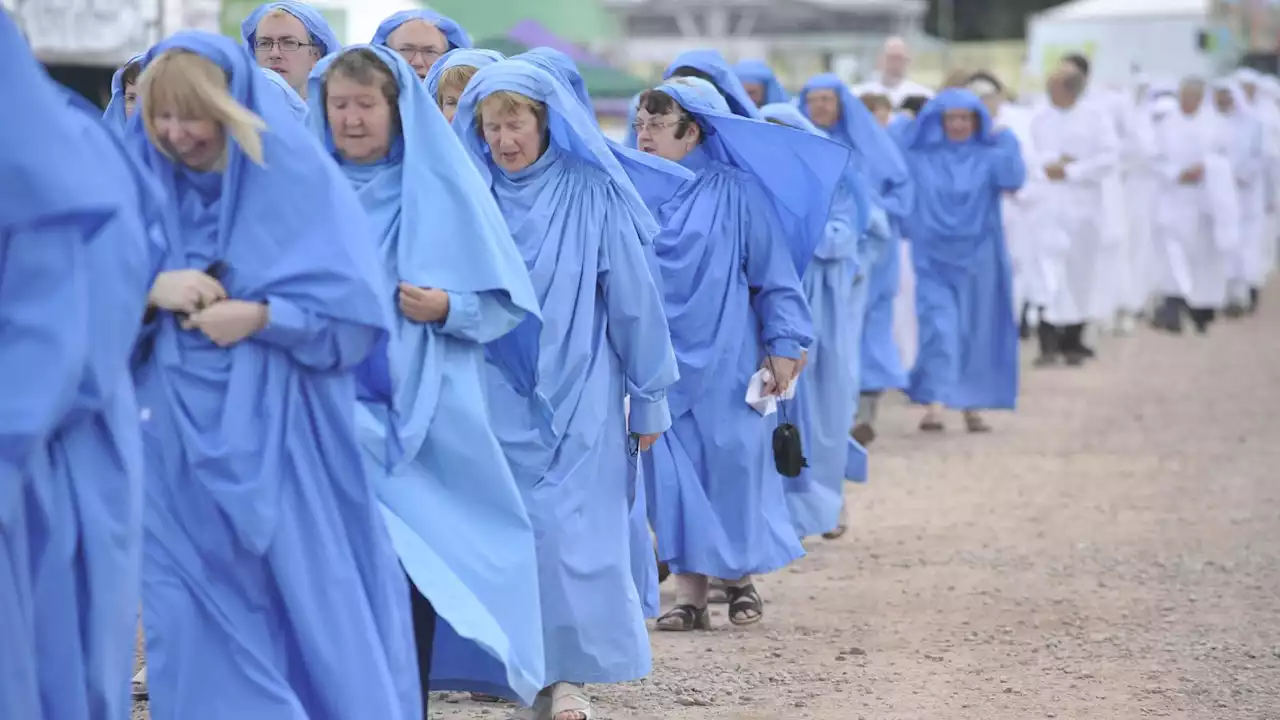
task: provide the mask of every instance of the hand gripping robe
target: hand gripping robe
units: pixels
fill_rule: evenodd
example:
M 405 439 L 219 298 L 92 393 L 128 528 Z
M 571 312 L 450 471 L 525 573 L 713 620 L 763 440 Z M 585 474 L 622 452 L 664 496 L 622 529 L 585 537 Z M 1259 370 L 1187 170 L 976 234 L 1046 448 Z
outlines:
M 543 655 L 538 602 L 526 595 L 537 583 L 533 531 L 502 449 L 490 426 L 483 392 L 484 344 L 509 332 L 528 316 L 537 323 L 540 313 L 527 271 L 502 216 L 468 156 L 411 67 L 395 51 L 381 45 L 368 46 L 394 73 L 399 89 L 400 136 L 386 157 L 374 164 L 354 165 L 337 155 L 324 109 L 323 78 L 332 61 L 353 47 L 320 60 L 310 80 L 311 126 L 357 191 L 370 221 L 382 264 L 383 287 L 390 293 L 402 282 L 448 292 L 450 309 L 444 322 L 421 324 L 399 314 L 388 348 L 379 348 L 357 371 L 361 401 L 355 414 L 368 476 L 372 478 L 395 548 L 408 575 L 440 616 L 431 671 L 433 687 L 485 691 L 508 687 L 529 704 L 542 688 Z
M 767 355 L 798 359 L 813 340 L 812 322 L 799 279 L 820 243 L 833 197 L 850 155 L 840 146 L 808 132 L 734 116 L 714 86 L 695 78 L 675 78 L 657 87 L 697 120 L 705 139 L 680 162 L 699 176 L 686 201 L 663 210 L 663 232 L 655 243 L 663 273 L 667 315 L 680 366 L 680 380 L 670 392 L 673 426 L 642 459 L 660 558 L 675 572 L 732 580 L 780 569 L 804 554 L 787 511 L 782 477 L 777 473 L 770 439 L 778 418 L 762 416 L 744 401 L 749 381 Z
M 154 351 L 137 372 L 148 472 L 143 599 L 152 718 L 159 719 L 331 720 L 370 717 L 414 720 L 422 715 L 407 604 L 408 590 L 364 470 L 354 427 L 355 385 L 350 371 L 381 341 L 391 323 L 390 289 L 385 286 L 367 220 L 348 181 L 297 121 L 241 48 L 223 37 L 184 31 L 150 51 L 147 63 L 168 50 L 194 52 L 227 72 L 231 97 L 263 119 L 264 166 L 256 165 L 229 141 L 226 171 L 202 174 L 174 163 L 151 145 L 140 122 L 131 124 L 131 140 L 174 204 L 161 270 L 203 269 L 218 261 L 226 267 L 221 280 L 230 298 L 267 303 L 270 319 L 265 329 L 225 349 L 197 332 L 182 331 L 176 318 L 165 312 L 143 330 Z
M 1237 247 L 1240 213 L 1231 165 L 1227 153 L 1227 140 L 1220 117 L 1211 104 L 1211 96 L 1206 93 L 1206 99 L 1193 115 L 1174 107 L 1156 127 L 1158 187 L 1156 209 L 1156 243 L 1163 257 L 1159 286 L 1166 295 L 1183 298 L 1194 310 L 1212 310 L 1222 307 L 1227 298 L 1229 262 Z M 1191 183 L 1179 182 L 1183 171 L 1198 165 L 1204 168 L 1202 180 Z
M 870 198 L 860 172 L 850 163 L 835 194 L 822 239 L 801 279 L 813 322 L 814 340 L 809 349 L 809 360 L 796 391 L 796 410 L 808 465 L 799 479 L 787 481 L 787 499 L 793 525 L 801 538 L 834 530 L 840 522 L 845 479 L 866 481 L 866 452 L 849 434 L 850 422 L 857 410 L 862 327 L 868 284 L 858 265 L 859 241 L 869 226 Z M 761 111 L 765 117 L 820 136 L 825 136 L 790 103 L 764 105 Z
M 419 20 L 434 26 L 445 36 L 449 44 L 449 50 L 472 47 L 472 41 L 465 29 L 455 21 L 434 11 L 423 8 L 415 8 L 394 13 L 379 24 L 371 41 L 375 45 L 387 45 L 388 38 L 394 31 L 407 22 Z
M 834 73 L 827 73 L 810 78 L 798 97 L 799 108 L 805 110 L 808 93 L 817 90 L 834 90 L 840 101 L 840 119 L 834 126 L 822 129 L 834 140 L 852 149 L 854 153 L 853 163 L 862 172 L 874 202 L 889 216 L 891 233 L 887 243 L 864 243 L 860 265 L 867 265 L 868 285 L 865 318 L 861 335 L 860 378 L 861 392 L 874 392 L 905 387 L 906 378 L 898 348 L 894 340 L 894 299 L 899 292 L 900 230 L 903 217 L 909 210 L 912 200 L 912 184 L 900 151 L 886 130 L 880 126 L 867 108 Z
M 6 87 L 21 108 L 0 118 L 0 185 L 6 189 L 0 207 L 0 370 L 9 380 L 0 398 L 0 635 L 6 650 L 0 654 L 0 717 L 81 720 L 123 720 L 129 717 L 128 680 L 137 613 L 141 543 L 142 453 L 128 360 L 150 280 L 143 216 L 147 208 L 136 170 L 96 111 L 50 81 L 9 19 L 0 12 L 0 62 L 5 67 Z
M 669 202 L 680 202 L 679 196 L 694 178 L 693 173 L 678 164 L 606 138 L 605 142 L 651 214 L 658 215 L 660 207 Z M 632 570 L 647 618 L 656 617 L 660 611 L 658 574 L 653 552 L 653 542 L 649 530 L 645 484 L 639 476 L 640 467 L 637 461 L 633 466 L 629 491 Z M 578 68 L 569 56 L 555 49 L 542 47 L 534 49 L 512 58 L 530 63 L 550 73 L 571 89 L 585 110 L 591 113 L 593 106 Z M 649 219 L 642 237 L 651 275 L 657 287 L 661 290 L 661 271 L 657 264 L 652 239 L 658 232 L 656 221 Z
M 1012 309 L 1012 273 L 1000 214 L 1002 193 L 1019 190 L 1025 179 L 1025 168 L 1015 136 L 1005 129 L 993 134 L 991 120 L 979 98 L 968 90 L 948 89 L 929 102 L 904 137 L 905 156 L 916 184 L 916 203 L 906 222 L 906 231 L 912 242 L 920 333 L 920 350 L 908 392 L 912 400 L 921 404 L 938 403 L 961 410 L 1014 409 L 1018 392 L 1018 336 Z M 975 112 L 978 124 L 972 137 L 963 143 L 947 139 L 943 126 L 944 113 L 955 109 Z
M 651 658 L 641 605 L 631 573 L 628 522 L 629 439 L 622 397 L 630 391 L 630 432 L 644 434 L 661 433 L 671 425 L 665 391 L 678 377 L 660 296 L 650 276 L 643 247 L 649 215 L 590 118 L 569 90 L 551 75 L 527 63 L 511 60 L 480 69 L 462 97 L 453 125 L 489 183 L 526 263 L 544 314 L 542 329 L 527 343 L 527 323 L 489 347 L 492 360 L 518 352 L 524 359 L 504 366 L 529 368 L 529 377 L 513 384 L 508 373 L 488 372 L 487 397 L 494 426 L 525 499 L 537 540 L 539 582 L 546 661 L 545 682 L 605 683 L 632 680 L 649 673 Z M 502 90 L 546 104 L 549 142 L 540 158 L 524 170 L 509 173 L 494 163 L 476 129 L 480 102 Z

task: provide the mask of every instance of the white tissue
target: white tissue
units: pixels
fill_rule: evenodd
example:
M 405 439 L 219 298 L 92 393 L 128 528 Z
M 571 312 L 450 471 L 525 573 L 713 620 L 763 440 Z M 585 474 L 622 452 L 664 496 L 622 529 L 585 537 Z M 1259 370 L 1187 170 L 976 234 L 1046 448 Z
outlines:
M 762 368 L 750 378 L 745 398 L 745 402 L 763 416 L 767 416 L 777 411 L 778 396 L 763 394 L 764 384 L 774 378 L 768 368 Z M 781 399 L 790 400 L 794 398 L 798 379 L 793 381 L 786 391 L 782 394 Z

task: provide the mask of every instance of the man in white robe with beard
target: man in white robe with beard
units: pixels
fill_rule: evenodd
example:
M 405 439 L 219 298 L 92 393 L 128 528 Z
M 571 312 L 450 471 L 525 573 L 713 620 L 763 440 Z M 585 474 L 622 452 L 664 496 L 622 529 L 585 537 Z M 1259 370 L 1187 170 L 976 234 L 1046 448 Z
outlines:
M 1178 109 L 1165 115 L 1156 126 L 1157 165 L 1159 176 L 1156 218 L 1156 239 L 1165 256 L 1163 286 L 1170 293 L 1156 327 L 1181 333 L 1183 313 L 1189 314 L 1198 333 L 1205 333 L 1226 297 L 1229 260 L 1238 240 L 1239 211 L 1235 191 L 1235 179 L 1226 152 L 1226 139 L 1221 118 L 1206 96 L 1206 84 L 1199 78 L 1186 78 L 1179 87 Z
M 1038 158 L 1030 172 L 1035 173 L 1042 210 L 1042 230 L 1038 242 L 1054 267 L 1057 282 L 1037 329 L 1041 352 L 1037 366 L 1054 365 L 1061 359 L 1076 367 L 1095 354 L 1084 343 L 1083 334 L 1095 293 L 1098 257 L 1104 242 L 1103 199 L 1104 180 L 1115 171 L 1119 150 L 1113 120 L 1098 104 L 1081 101 L 1086 81 L 1080 71 L 1064 65 L 1051 76 L 1048 86 L 1049 102 L 1039 108 L 1031 120 L 1031 135 Z
M 895 111 L 900 110 L 905 99 L 911 96 L 922 96 L 931 98 L 934 93 L 930 88 L 910 80 L 906 76 L 910 66 L 911 58 L 909 46 L 902 37 L 894 36 L 885 41 L 879 60 L 879 71 L 867 82 L 852 88 L 855 98 L 868 93 L 883 95 L 889 98 Z

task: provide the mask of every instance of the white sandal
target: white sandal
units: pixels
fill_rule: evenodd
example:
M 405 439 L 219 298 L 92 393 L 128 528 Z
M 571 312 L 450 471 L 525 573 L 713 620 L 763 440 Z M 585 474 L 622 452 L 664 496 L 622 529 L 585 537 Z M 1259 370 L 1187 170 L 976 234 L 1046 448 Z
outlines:
M 581 720 L 595 720 L 594 709 L 582 686 L 561 681 L 553 686 L 551 694 L 551 704 L 549 714 L 549 720 L 558 720 L 557 716 L 566 713 L 577 713 L 582 716 Z

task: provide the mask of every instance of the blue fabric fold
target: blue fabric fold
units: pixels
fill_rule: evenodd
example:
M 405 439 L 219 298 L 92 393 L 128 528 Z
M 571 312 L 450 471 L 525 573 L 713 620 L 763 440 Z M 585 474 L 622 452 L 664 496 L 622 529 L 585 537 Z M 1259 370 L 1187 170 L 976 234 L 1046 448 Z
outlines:
M 171 200 L 162 270 L 201 269 L 220 261 L 226 268 L 219 279 L 231 299 L 267 303 L 269 320 L 256 334 L 225 349 L 198 332 L 182 330 L 174 316 L 163 312 L 156 321 L 154 355 L 137 373 L 148 472 L 143 604 L 152 717 L 158 720 L 251 717 L 329 719 L 371 716 L 409 720 L 422 715 L 405 580 L 364 469 L 354 423 L 355 387 L 350 372 L 391 328 L 391 294 L 385 287 L 365 214 L 349 184 L 239 45 L 226 37 L 180 31 L 148 52 L 146 64 L 171 50 L 196 53 L 227 73 L 231 98 L 264 120 L 262 166 L 229 141 L 224 171 L 198 172 L 175 163 L 151 144 L 140 122 L 130 124 L 128 141 Z
M 430 600 L 439 617 L 432 686 L 438 689 L 471 689 L 468 659 L 478 655 L 469 643 L 503 665 L 506 685 L 528 704 L 544 686 L 539 604 L 526 593 L 537 584 L 533 531 L 499 443 L 490 428 L 483 393 L 484 341 L 511 330 L 527 316 L 539 330 L 541 313 L 527 271 L 501 213 L 459 141 L 411 67 L 398 53 L 382 45 L 355 45 L 319 61 L 310 78 L 311 128 L 356 188 L 371 224 L 381 257 L 385 287 L 393 293 L 400 282 L 448 291 L 451 301 L 448 321 L 424 324 L 400 316 L 389 346 L 361 364 L 379 363 L 367 373 L 392 402 L 366 401 L 357 408 L 357 424 L 366 461 L 400 559 L 415 586 Z M 322 101 L 324 75 L 335 59 L 360 49 L 375 53 L 392 73 L 399 88 L 400 135 L 386 157 L 373 164 L 355 165 L 337 155 Z M 467 300 L 481 308 L 479 321 L 464 331 Z M 388 435 L 394 435 L 403 460 L 385 457 Z
M 450 45 L 450 50 L 461 48 L 472 48 L 472 41 L 465 29 L 455 21 L 435 11 L 423 8 L 418 8 L 399 11 L 391 15 L 379 24 L 370 43 L 376 45 L 386 45 L 389 35 L 405 23 L 414 20 L 422 20 L 434 26 L 444 34 Z
M 722 96 L 732 114 L 746 118 L 761 119 L 758 108 L 745 89 L 734 71 L 718 50 L 701 49 L 683 52 L 670 63 L 663 74 L 663 81 L 671 80 L 675 71 L 686 67 L 706 74 L 711 77 L 714 87 Z
M 430 97 L 435 101 L 438 93 L 440 78 L 445 71 L 453 67 L 464 66 L 479 68 L 507 59 L 502 53 L 492 50 L 463 48 L 451 50 L 433 64 L 424 81 Z
M 779 103 L 789 103 L 790 99 L 788 94 L 782 86 L 771 67 L 764 61 L 757 59 L 749 59 L 738 62 L 733 68 L 735 73 L 743 84 L 750 83 L 761 85 L 765 88 L 765 105 Z
M 1016 140 L 1007 129 L 993 134 L 992 121 L 980 99 L 968 90 L 949 88 L 930 101 L 902 136 L 906 158 L 916 185 L 916 200 L 906 220 L 906 235 L 911 239 L 920 331 L 920 352 L 910 377 L 909 396 L 918 403 L 939 403 L 962 410 L 1013 409 L 1018 394 L 1018 337 L 1013 314 L 1011 265 L 1004 239 L 1000 196 L 1022 186 L 1026 172 Z M 953 110 L 972 112 L 978 123 L 975 134 L 963 143 L 947 139 L 944 128 L 944 115 Z
M 505 451 L 535 529 L 548 684 L 561 681 L 597 683 L 629 681 L 650 672 L 651 656 L 642 605 L 632 573 L 628 516 L 630 475 L 633 471 L 628 433 L 657 434 L 671 424 L 664 391 L 676 380 L 676 364 L 659 292 L 650 276 L 644 246 L 657 226 L 593 121 L 571 90 L 553 75 L 525 61 L 508 60 L 479 69 L 462 96 L 453 125 L 491 189 L 522 254 L 545 315 L 543 330 L 532 339 L 537 343 L 535 396 L 551 411 L 547 417 L 502 376 L 490 371 L 486 394 L 493 425 Z M 481 100 L 500 90 L 514 92 L 546 105 L 548 147 L 532 165 L 519 171 L 504 171 L 493 160 L 475 125 Z M 630 417 L 623 413 L 623 396 L 630 393 Z
M 275 0 L 258 6 L 241 23 L 241 38 L 247 51 L 252 58 L 255 53 L 255 43 L 257 26 L 266 15 L 275 10 L 284 10 L 301 21 L 311 36 L 311 41 L 320 44 L 321 55 L 326 55 L 338 50 L 343 46 L 341 41 L 320 11 L 308 4 L 291 0 Z
M 278 72 L 266 68 L 259 68 L 263 74 L 279 92 L 282 98 L 295 118 L 300 121 L 305 121 L 308 113 L 308 105 Z
M 747 171 L 756 177 L 766 191 L 786 235 L 789 251 L 798 273 L 802 275 L 822 239 L 834 196 L 850 158 L 849 150 L 837 143 L 804 131 L 741 117 L 730 113 L 727 104 L 714 87 L 702 79 L 685 77 L 666 81 L 656 89 L 671 96 L 687 111 L 696 117 L 707 133 L 703 145 L 712 158 Z
M 143 54 L 139 53 L 133 56 L 113 73 L 111 84 L 111 96 L 107 107 L 103 113 L 103 120 L 118 131 L 123 132 L 128 119 L 125 110 L 125 90 L 123 80 L 123 75 L 127 67 L 137 62 L 143 58 Z

